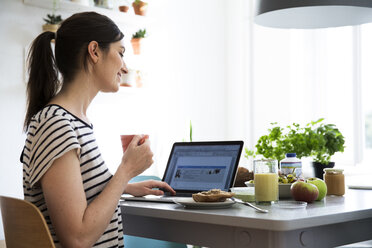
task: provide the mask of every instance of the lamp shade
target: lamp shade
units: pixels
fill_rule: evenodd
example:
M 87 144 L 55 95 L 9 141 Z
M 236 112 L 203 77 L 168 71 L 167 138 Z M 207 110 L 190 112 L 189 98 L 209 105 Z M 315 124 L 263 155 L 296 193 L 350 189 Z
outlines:
M 260 25 L 265 26 L 279 28 L 295 28 L 299 29 L 320 28 L 355 25 L 372 22 L 372 0 L 257 0 L 255 22 Z

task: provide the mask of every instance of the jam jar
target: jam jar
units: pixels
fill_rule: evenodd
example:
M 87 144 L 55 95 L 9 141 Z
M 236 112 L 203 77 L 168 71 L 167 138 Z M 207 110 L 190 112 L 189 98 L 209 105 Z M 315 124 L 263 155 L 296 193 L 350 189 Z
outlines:
M 345 178 L 343 173 L 343 169 L 324 168 L 324 179 L 327 186 L 327 195 L 332 195 L 341 196 L 345 194 Z

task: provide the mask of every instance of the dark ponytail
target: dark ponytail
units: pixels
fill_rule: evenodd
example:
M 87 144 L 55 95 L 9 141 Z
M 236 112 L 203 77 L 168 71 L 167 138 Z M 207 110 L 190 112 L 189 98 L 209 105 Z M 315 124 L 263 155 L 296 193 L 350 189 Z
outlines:
M 55 60 L 51 46 L 51 40 L 55 38 L 55 33 L 47 31 L 41 34 L 33 41 L 28 56 L 28 66 L 29 78 L 27 86 L 27 110 L 24 125 L 25 131 L 29 124 L 33 115 L 35 115 L 43 107 L 55 96 L 59 89 L 58 74 L 58 69 L 57 71 Z
M 114 22 L 106 16 L 93 12 L 83 12 L 75 14 L 63 21 L 56 34 L 49 32 L 44 32 L 37 37 L 32 44 L 28 59 L 29 63 L 29 79 L 27 87 L 27 110 L 24 125 L 25 130 L 26 130 L 33 116 L 52 100 L 52 99 L 58 92 L 62 86 L 71 82 L 79 71 L 83 69 L 87 71 L 88 57 L 88 53 L 87 49 L 89 42 L 96 41 L 101 49 L 105 52 L 109 51 L 110 44 L 121 40 L 124 36 L 123 34 Z M 51 46 L 51 39 L 55 39 L 55 57 L 53 53 Z M 59 81 L 58 72 L 62 75 L 62 85 Z

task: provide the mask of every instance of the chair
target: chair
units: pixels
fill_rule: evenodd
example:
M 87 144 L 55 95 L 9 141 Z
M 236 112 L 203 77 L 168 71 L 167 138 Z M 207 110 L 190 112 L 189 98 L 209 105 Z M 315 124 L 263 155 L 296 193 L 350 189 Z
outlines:
M 172 242 L 140 237 L 128 235 L 124 235 L 124 242 L 125 248 L 135 248 L 139 247 L 144 248 L 186 248 L 187 246 L 188 245 L 184 244 Z M 143 181 L 146 180 L 161 180 L 160 178 L 156 176 L 151 176 L 141 175 L 135 177 L 130 180 L 130 183 Z
M 55 246 L 47 225 L 44 218 L 38 208 L 31 203 L 27 201 L 10 197 L 0 196 L 0 204 L 3 223 L 6 247 L 9 248 L 32 248 L 36 247 L 41 248 L 55 248 Z

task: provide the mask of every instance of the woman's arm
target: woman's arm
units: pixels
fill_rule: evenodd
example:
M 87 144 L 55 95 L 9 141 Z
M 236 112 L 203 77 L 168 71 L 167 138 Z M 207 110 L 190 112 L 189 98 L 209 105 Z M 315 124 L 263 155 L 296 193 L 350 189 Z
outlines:
M 118 169 L 101 193 L 88 205 L 84 191 L 80 169 L 80 165 L 76 149 L 68 152 L 61 157 L 55 160 L 52 165 L 41 179 L 41 184 L 50 216 L 57 235 L 63 247 L 91 247 L 101 236 L 111 220 L 121 195 L 124 191 L 129 180 L 142 172 L 152 164 L 152 153 L 150 149 L 148 139 L 143 145 L 137 146 L 138 142 L 142 136 L 135 136 L 129 146 Z

